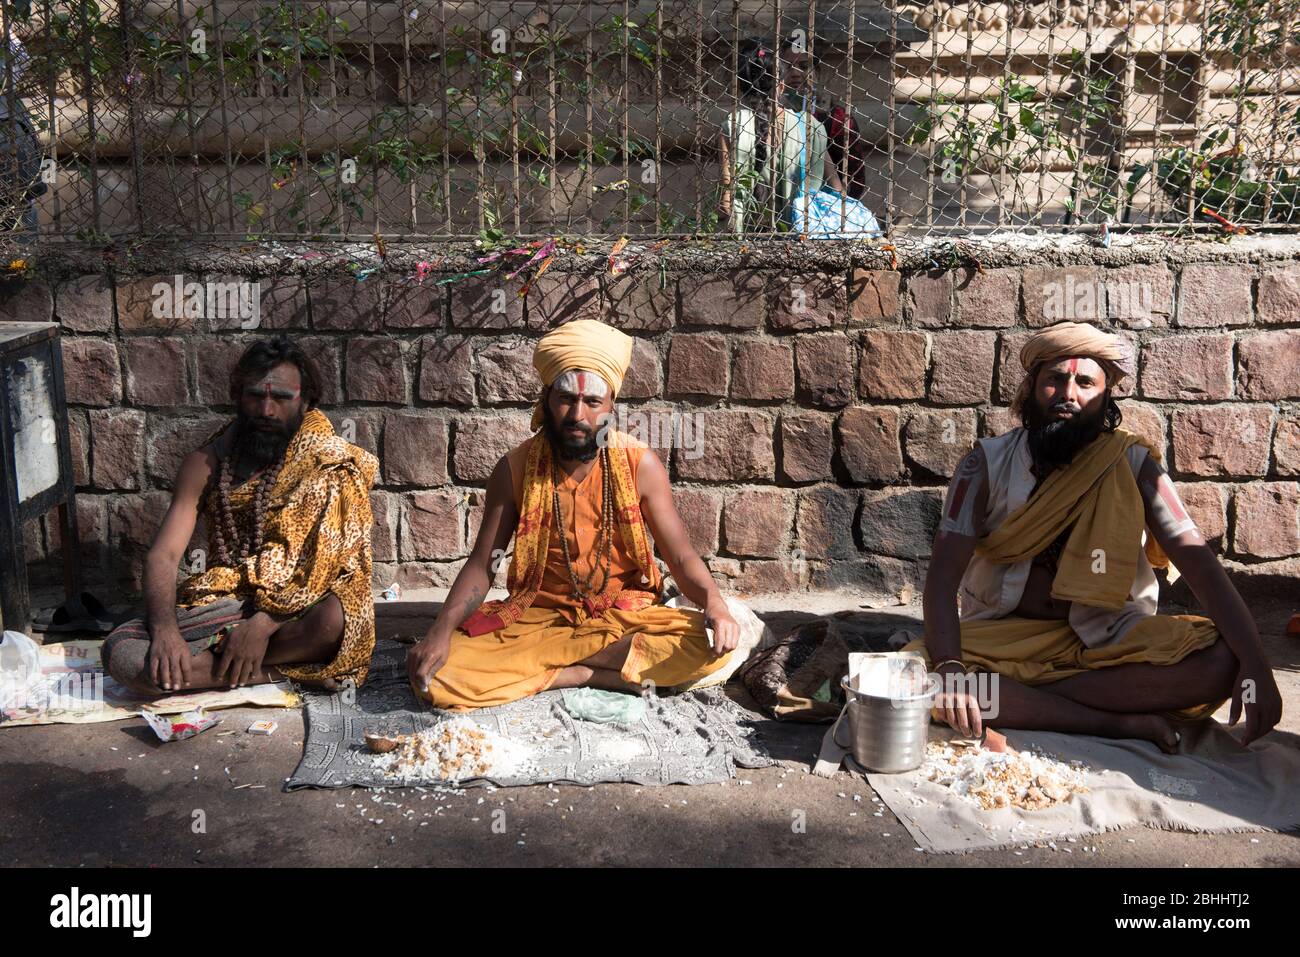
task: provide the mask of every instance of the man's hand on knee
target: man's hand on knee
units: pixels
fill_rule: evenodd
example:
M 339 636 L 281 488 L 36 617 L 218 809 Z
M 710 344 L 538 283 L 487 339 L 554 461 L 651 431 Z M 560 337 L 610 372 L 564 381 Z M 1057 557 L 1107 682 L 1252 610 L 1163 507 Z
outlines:
M 259 614 L 237 624 L 227 636 L 221 647 L 216 675 L 219 682 L 229 677 L 229 687 L 234 688 L 244 684 L 253 683 L 261 672 L 270 638 L 279 625 L 268 616 Z
M 151 629 L 151 639 L 148 657 L 148 673 L 154 685 L 165 691 L 179 690 L 190 685 L 192 664 L 190 650 L 176 622 L 158 624 Z
M 713 631 L 711 646 L 714 657 L 720 657 L 738 648 L 740 637 L 740 628 L 723 601 L 716 606 L 711 606 L 705 612 L 705 626 Z

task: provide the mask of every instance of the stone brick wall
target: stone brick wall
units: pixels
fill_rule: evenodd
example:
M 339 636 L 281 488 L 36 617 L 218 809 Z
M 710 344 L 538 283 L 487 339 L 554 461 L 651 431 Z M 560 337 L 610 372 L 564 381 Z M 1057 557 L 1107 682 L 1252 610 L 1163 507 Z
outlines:
M 249 332 L 230 319 L 154 319 L 151 289 L 173 276 L 86 276 L 26 282 L 0 304 L 0 318 L 55 319 L 62 324 L 81 534 L 89 570 L 128 591 L 138 588 L 140 561 L 165 508 L 178 462 L 229 415 L 227 371 L 252 337 L 273 329 L 297 334 L 322 366 L 326 414 L 382 462 L 373 500 L 376 583 L 415 587 L 449 585 L 474 539 L 488 475 L 499 456 L 524 438 L 535 388 L 530 351 L 539 332 L 574 317 L 605 317 L 637 337 L 634 362 L 619 400 L 631 409 L 705 414 L 702 455 L 659 449 L 675 482 L 676 499 L 693 541 L 720 580 L 739 593 L 850 588 L 871 596 L 919 590 L 946 480 L 975 437 L 1000 433 L 1014 424 L 1008 405 L 1019 379 L 1017 348 L 1034 330 L 1062 318 L 1098 318 L 1133 340 L 1140 370 L 1122 389 L 1126 425 L 1155 441 L 1206 536 L 1241 568 L 1291 567 L 1300 549 L 1300 245 L 1283 245 L 1265 255 L 1226 256 L 1218 247 L 1110 261 L 1030 254 L 947 270 L 907 268 L 742 268 L 620 277 L 548 273 L 521 299 L 518 284 L 487 277 L 447 285 L 293 276 L 261 279 L 261 326 Z M 27 528 L 28 555 L 47 578 L 59 543 L 52 521 Z

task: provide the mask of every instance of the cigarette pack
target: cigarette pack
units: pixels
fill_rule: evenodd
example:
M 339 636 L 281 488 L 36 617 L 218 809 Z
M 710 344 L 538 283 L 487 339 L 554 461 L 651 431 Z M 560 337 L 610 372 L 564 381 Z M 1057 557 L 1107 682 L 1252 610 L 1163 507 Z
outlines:
M 270 735 L 276 730 L 278 726 L 277 722 L 270 720 L 259 720 L 252 723 L 247 729 L 247 733 L 262 735 Z
M 174 716 L 165 716 L 146 711 L 142 712 L 142 716 L 161 741 L 165 742 L 184 739 L 198 734 L 220 722 L 219 718 L 204 714 L 203 709 L 199 709 Z

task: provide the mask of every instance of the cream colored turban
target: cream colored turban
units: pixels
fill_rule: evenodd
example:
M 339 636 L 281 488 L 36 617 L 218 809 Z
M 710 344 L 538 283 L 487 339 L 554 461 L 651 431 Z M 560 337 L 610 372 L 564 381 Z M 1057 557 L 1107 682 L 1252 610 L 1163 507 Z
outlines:
M 562 325 L 543 336 L 535 349 L 533 364 L 544 386 L 549 386 L 563 373 L 572 369 L 580 369 L 595 372 L 607 381 L 616 396 L 631 363 L 634 341 L 631 337 L 607 324 L 594 320 L 575 320 Z M 534 408 L 531 425 L 532 430 L 540 428 L 545 413 L 540 399 Z
M 1086 357 L 1097 361 L 1106 372 L 1109 387 L 1124 376 L 1132 374 L 1132 353 L 1126 341 L 1116 335 L 1106 333 L 1087 323 L 1062 322 L 1043 330 L 1030 338 L 1020 350 L 1020 363 L 1027 373 L 1042 363 L 1070 357 Z

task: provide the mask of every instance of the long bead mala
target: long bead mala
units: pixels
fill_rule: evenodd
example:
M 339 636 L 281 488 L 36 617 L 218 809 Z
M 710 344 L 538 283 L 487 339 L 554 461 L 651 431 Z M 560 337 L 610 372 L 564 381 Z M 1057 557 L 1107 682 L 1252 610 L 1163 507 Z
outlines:
M 567 531 L 563 521 L 558 490 L 559 482 L 558 469 L 554 470 L 553 493 L 553 508 L 563 556 L 567 572 L 576 596 L 581 600 L 585 600 L 604 591 L 612 564 L 612 552 L 614 521 L 614 500 L 613 483 L 607 448 L 601 448 L 600 453 L 602 480 L 601 517 L 598 536 L 594 549 L 596 557 L 590 572 L 580 580 L 574 568 L 567 541 Z M 600 575 L 600 585 L 593 589 L 592 584 L 598 571 Z
M 230 502 L 231 475 L 238 460 L 238 452 L 221 459 L 218 482 L 217 520 L 214 530 L 218 559 L 222 565 L 233 565 L 230 549 L 231 543 L 239 545 L 239 560 L 243 561 L 256 554 L 263 544 L 266 514 L 271 494 L 284 462 L 283 455 L 265 471 L 259 479 L 253 495 L 253 527 L 251 540 L 242 539 L 234 520 Z

